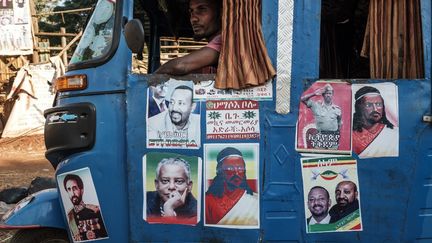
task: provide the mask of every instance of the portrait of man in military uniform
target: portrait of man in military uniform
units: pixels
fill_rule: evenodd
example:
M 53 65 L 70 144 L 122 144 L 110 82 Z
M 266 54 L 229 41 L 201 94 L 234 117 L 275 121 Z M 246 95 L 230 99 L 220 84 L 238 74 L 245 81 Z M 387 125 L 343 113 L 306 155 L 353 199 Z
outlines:
M 80 174 L 81 173 L 71 172 L 58 176 L 64 178 L 58 182 L 62 184 L 63 188 L 62 195 L 62 200 L 69 200 L 72 205 L 72 208 L 67 208 L 65 202 L 65 210 L 67 211 L 66 215 L 73 240 L 77 242 L 98 239 L 109 237 L 108 236 L 98 202 L 97 204 L 86 203 L 83 199 L 83 197 L 85 190 L 84 182 Z M 89 171 L 86 167 L 85 171 L 89 173 Z
M 298 132 L 298 137 L 302 139 L 303 148 L 319 150 L 322 152 L 339 150 L 350 151 L 349 141 L 350 137 L 350 121 L 351 103 L 349 99 L 351 93 L 349 85 L 343 82 L 322 82 L 320 81 L 313 84 L 300 98 L 301 103 L 300 107 L 299 122 L 300 124 Z

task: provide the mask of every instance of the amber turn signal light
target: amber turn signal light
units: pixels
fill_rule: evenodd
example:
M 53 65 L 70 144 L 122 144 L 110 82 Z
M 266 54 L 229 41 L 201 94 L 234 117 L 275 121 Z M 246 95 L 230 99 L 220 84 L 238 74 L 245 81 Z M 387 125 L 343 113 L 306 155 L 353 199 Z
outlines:
M 86 88 L 87 88 L 87 80 L 86 75 L 82 74 L 80 75 L 62 76 L 56 79 L 54 86 L 56 92 L 72 91 L 77 90 L 82 90 Z

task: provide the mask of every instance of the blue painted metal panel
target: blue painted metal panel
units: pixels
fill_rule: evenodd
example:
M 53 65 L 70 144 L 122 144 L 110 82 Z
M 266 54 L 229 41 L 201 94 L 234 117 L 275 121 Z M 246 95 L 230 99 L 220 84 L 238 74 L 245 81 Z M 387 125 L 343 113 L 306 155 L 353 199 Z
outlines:
M 260 230 L 242 229 L 225 229 L 206 227 L 203 226 L 203 218 L 204 212 L 201 208 L 201 221 L 197 226 L 175 225 L 165 225 L 149 224 L 143 220 L 143 175 L 142 160 L 144 155 L 149 152 L 166 152 L 169 150 L 155 149 L 146 149 L 146 107 L 147 81 L 146 76 L 139 76 L 133 75 L 129 77 L 127 91 L 127 140 L 129 191 L 130 225 L 131 240 L 134 242 L 141 242 L 164 241 L 170 242 L 174 241 L 189 242 L 229 241 L 236 242 L 253 242 L 260 238 Z M 168 151 L 189 156 L 197 156 L 202 158 L 203 151 L 202 147 L 198 150 L 171 149 Z M 201 106 L 201 112 L 205 115 L 205 106 Z M 205 133 L 201 133 L 201 140 L 205 138 Z M 205 127 L 202 122 L 201 126 Z M 260 152 L 263 152 L 261 147 Z
M 34 226 L 49 227 L 66 229 L 67 227 L 62 218 L 62 212 L 60 208 L 58 193 L 57 189 L 48 189 L 36 193 L 31 195 L 32 199 L 27 205 L 19 209 L 13 209 L 15 210 L 3 224 L 8 227 L 19 226 Z
M 160 225 L 150 225 L 144 221 L 142 215 L 143 211 L 142 156 L 149 151 L 145 147 L 146 135 L 145 124 L 146 76 L 131 76 L 128 81 L 127 94 L 127 144 L 129 183 L 130 233 L 132 242 L 165 241 L 206 241 L 215 240 L 235 242 L 268 241 L 299 242 L 388 242 L 413 241 L 417 239 L 429 240 L 432 231 L 430 220 L 432 214 L 431 167 L 431 126 L 420 122 L 424 113 L 430 112 L 431 88 L 430 82 L 431 70 L 431 57 L 430 1 L 422 1 L 426 77 L 422 80 L 391 80 L 397 84 L 399 91 L 400 137 L 400 156 L 396 158 L 359 159 L 358 168 L 359 179 L 362 196 L 362 209 L 363 231 L 357 232 L 306 234 L 304 214 L 303 189 L 301 177 L 300 156 L 295 150 L 295 130 L 301 93 L 310 85 L 310 80 L 318 79 L 319 60 L 320 5 L 312 0 L 295 1 L 292 76 L 291 93 L 291 113 L 287 115 L 275 114 L 273 101 L 260 102 L 260 113 L 262 137 L 260 141 L 260 155 L 261 226 L 260 230 L 246 230 L 224 229 L 204 227 L 201 221 L 198 226 Z M 263 1 L 263 30 L 271 61 L 276 65 L 277 37 L 277 1 Z M 202 157 L 203 149 L 198 150 L 170 150 L 174 152 Z M 367 82 L 382 82 L 385 80 L 370 80 Z M 201 140 L 206 142 L 204 133 Z M 205 126 L 203 118 L 201 126 Z M 201 216 L 205 212 L 201 208 Z
M 92 150 L 70 156 L 60 164 L 57 174 L 86 167 L 91 170 L 109 238 L 100 242 L 126 242 L 175 241 L 189 242 L 194 241 L 254 242 L 259 241 L 311 242 L 392 242 L 422 240 L 427 241 L 431 239 L 432 195 L 431 163 L 432 145 L 431 126 L 420 122 L 423 114 L 431 111 L 431 1 L 422 0 L 423 31 L 425 52 L 426 78 L 422 80 L 394 80 L 399 89 L 400 139 L 400 158 L 359 159 L 358 170 L 362 201 L 363 232 L 306 234 L 304 214 L 303 189 L 301 177 L 300 156 L 294 149 L 295 131 L 300 96 L 311 80 L 318 79 L 319 51 L 320 5 L 314 0 L 295 1 L 293 47 L 291 113 L 287 115 L 275 114 L 275 101 L 260 101 L 261 132 L 260 153 L 261 228 L 257 230 L 245 230 L 204 227 L 202 221 L 197 226 L 171 225 L 150 225 L 143 220 L 143 189 L 142 156 L 151 150 L 146 149 L 146 93 L 148 76 L 129 75 L 125 81 L 130 64 L 130 53 L 122 36 L 119 49 L 111 61 L 101 67 L 69 73 L 87 73 L 91 85 L 85 92 L 114 91 L 120 92 L 60 99 L 59 105 L 81 102 L 92 102 L 96 108 L 97 119 L 96 144 Z M 263 2 L 263 30 L 271 61 L 276 65 L 277 21 L 277 0 Z M 202 148 L 198 150 L 171 150 L 171 152 L 204 157 Z M 125 1 L 124 15 L 130 17 L 132 4 Z M 151 149 L 153 153 L 166 150 Z M 206 140 L 203 132 L 200 139 Z M 202 106 L 202 117 L 206 106 Z M 378 82 L 381 80 L 369 80 L 369 82 Z M 206 124 L 202 118 L 202 128 Z
M 97 242 L 124 242 L 128 237 L 128 233 L 129 226 L 128 222 L 129 212 L 128 206 L 127 179 L 126 156 L 125 152 L 126 148 L 125 141 L 125 97 L 124 93 L 113 94 L 95 95 L 90 97 L 86 96 L 64 99 L 60 100 L 59 105 L 84 102 L 90 102 L 96 107 L 96 141 L 94 146 L 91 150 L 75 154 L 62 161 L 59 165 L 56 172 L 57 175 L 70 171 L 77 170 L 86 167 L 90 169 L 103 217 L 109 238 Z M 65 216 L 63 203 L 61 203 L 63 220 L 67 222 Z M 62 187 L 62 181 L 58 183 Z

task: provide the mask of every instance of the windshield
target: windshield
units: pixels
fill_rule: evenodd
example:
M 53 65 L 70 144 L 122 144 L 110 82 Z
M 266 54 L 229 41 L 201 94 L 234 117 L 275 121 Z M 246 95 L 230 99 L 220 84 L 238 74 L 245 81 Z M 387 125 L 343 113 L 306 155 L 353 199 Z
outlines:
M 113 38 L 113 32 L 115 16 L 115 0 L 99 0 L 96 6 L 92 16 L 88 23 L 81 39 L 71 59 L 70 64 L 92 60 L 99 58 L 105 55 L 109 50 L 111 46 Z

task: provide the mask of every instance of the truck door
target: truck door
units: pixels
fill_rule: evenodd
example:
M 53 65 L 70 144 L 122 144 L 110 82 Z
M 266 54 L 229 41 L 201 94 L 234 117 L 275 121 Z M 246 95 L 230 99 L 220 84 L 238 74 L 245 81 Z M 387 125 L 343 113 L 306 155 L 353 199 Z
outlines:
M 429 122 L 431 109 L 431 65 L 430 60 L 431 48 L 430 15 L 431 6 L 429 1 L 420 1 L 422 40 L 423 49 L 424 75 L 414 78 L 375 78 L 356 76 L 338 76 L 334 73 L 327 77 L 329 69 L 322 70 L 323 62 L 320 63 L 320 41 L 327 37 L 323 35 L 324 26 L 315 16 L 323 18 L 320 6 L 310 1 L 295 2 L 291 4 L 279 0 L 278 5 L 277 55 L 276 109 L 281 115 L 271 112 L 265 114 L 265 155 L 263 159 L 262 224 L 265 239 L 270 241 L 347 242 L 427 241 L 431 239 L 430 215 L 431 201 L 430 177 L 431 173 L 430 164 L 431 135 L 432 129 Z M 296 149 L 296 131 L 300 117 L 305 108 L 301 108 L 301 97 L 312 92 L 317 86 L 318 80 L 328 83 L 342 82 L 352 87 L 352 113 L 355 112 L 354 102 L 356 91 L 363 86 L 389 85 L 394 88 L 398 103 L 399 153 L 394 157 L 382 156 L 363 158 L 353 151 L 352 158 L 357 161 L 358 188 L 361 195 L 361 230 L 355 228 L 346 231 L 328 230 L 318 234 L 308 231 L 308 220 L 310 216 L 307 199 L 311 177 L 301 177 L 305 170 L 300 158 L 311 158 L 313 153 L 300 154 Z M 322 1 L 322 9 L 337 2 Z M 332 27 L 340 29 L 346 18 L 341 20 Z M 330 197 L 332 202 L 329 208 L 337 203 L 336 197 Z M 276 43 L 272 35 L 268 34 L 271 43 Z M 263 28 L 271 33 L 271 27 L 267 25 Z M 327 189 L 334 194 L 335 187 Z M 362 64 L 358 63 L 353 68 L 357 68 Z M 316 175 L 324 178 L 324 173 Z M 342 178 L 342 174 L 337 174 L 338 178 Z M 342 40 L 348 41 L 345 35 Z
M 127 81 L 126 97 L 127 111 L 126 127 L 130 239 L 137 242 L 160 241 L 214 241 L 253 242 L 257 241 L 276 242 L 369 242 L 427 241 L 432 239 L 430 223 L 432 203 L 431 174 L 432 128 L 429 122 L 431 111 L 431 2 L 420 1 L 424 70 L 424 74 L 418 78 L 392 79 L 326 76 L 320 70 L 320 41 L 322 37 L 320 18 L 323 8 L 313 0 L 300 1 L 262 1 L 263 31 L 270 57 L 277 68 L 277 76 L 268 89 L 263 89 L 260 98 L 252 92 L 252 96 L 242 95 L 232 92 L 223 100 L 208 99 L 209 96 L 226 97 L 226 92 L 206 87 L 214 77 L 194 75 L 181 79 L 201 81 L 199 89 L 190 82 L 174 80 L 169 77 L 150 74 L 130 74 Z M 349 120 L 341 125 L 349 128 L 348 151 L 334 161 L 355 163 L 357 189 L 360 194 L 360 226 L 338 230 L 334 228 L 319 233 L 313 232 L 308 228 L 309 214 L 306 186 L 310 185 L 305 179 L 303 162 L 307 159 L 336 157 L 337 153 L 327 153 L 321 155 L 299 152 L 297 138 L 301 99 L 311 88 L 329 83 L 347 85 L 349 92 L 340 95 L 349 97 Z M 258 223 L 252 227 L 226 225 L 219 227 L 205 221 L 205 196 L 214 174 L 208 174 L 211 166 L 216 167 L 219 153 L 226 147 L 235 147 L 245 156 L 256 163 L 246 163 L 246 169 L 254 167 L 255 174 L 247 174 L 251 187 L 259 196 Z M 354 111 L 355 93 L 364 86 L 372 86 L 384 93 L 380 85 L 391 88 L 396 106 L 398 135 L 398 153 L 391 156 L 363 157 L 352 151 L 351 143 L 352 131 L 351 116 Z M 160 221 L 151 217 L 153 199 L 158 197 L 154 192 L 160 187 L 158 162 L 177 158 L 189 161 L 193 180 L 192 193 L 196 199 L 197 217 L 189 221 Z M 169 100 L 175 88 L 182 85 L 192 88 L 194 107 L 189 113 L 198 119 L 195 137 L 179 133 L 170 134 L 168 130 L 156 130 L 157 136 L 151 134 L 151 127 L 163 124 L 155 122 L 151 113 L 150 103 L 154 92 L 166 92 Z M 239 118 L 230 119 L 249 111 L 246 116 L 259 115 L 249 119 L 259 124 L 249 126 L 249 131 L 239 131 L 243 126 L 227 126 L 226 122 L 243 121 Z M 333 202 L 328 208 L 337 204 L 335 188 L 331 187 L 329 197 Z M 159 36 L 154 34 L 159 25 L 149 26 L 153 31 L 148 40 L 157 41 Z M 159 114 L 177 101 L 166 104 L 159 104 Z M 170 214 L 163 207 L 154 207 L 160 215 Z M 331 172 L 322 171 L 317 176 L 331 178 Z M 346 174 L 340 170 L 334 176 L 343 179 Z M 173 114 L 171 121 L 181 118 L 181 114 Z M 150 44 L 151 51 L 159 53 L 159 49 Z M 158 65 L 159 58 L 149 60 L 154 65 Z M 234 128 L 237 138 L 230 137 Z M 234 106 L 242 107 L 239 112 Z M 219 126 L 217 120 L 224 121 Z M 230 153 L 239 154 L 232 149 Z M 241 98 L 233 100 L 236 95 Z

